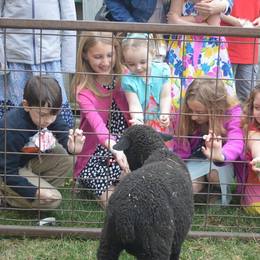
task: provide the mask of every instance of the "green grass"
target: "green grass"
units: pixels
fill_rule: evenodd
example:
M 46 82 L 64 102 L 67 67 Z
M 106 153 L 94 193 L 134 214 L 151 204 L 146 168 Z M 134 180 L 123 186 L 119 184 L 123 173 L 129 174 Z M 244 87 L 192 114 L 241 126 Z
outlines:
M 68 187 L 62 191 L 63 195 L 63 201 L 61 205 L 58 209 L 52 211 L 46 212 L 31 211 L 12 209 L 14 210 L 6 209 L 0 211 L 0 224 L 30 225 L 33 226 L 37 225 L 38 221 L 43 218 L 51 216 L 56 218 L 57 226 L 70 227 L 102 227 L 104 219 L 104 210 L 98 205 L 96 201 L 87 194 L 82 192 L 79 194 L 74 194 Z M 231 204 L 230 206 L 226 207 L 214 205 L 210 206 L 204 205 L 195 207 L 195 211 L 192 230 L 197 231 L 213 231 L 236 232 L 251 232 L 260 233 L 260 217 L 255 217 L 247 215 L 237 204 Z
M 96 252 L 98 245 L 98 241 L 67 239 L 56 240 L 52 239 L 19 239 L 2 239 L 0 242 L 0 260 L 9 260 L 13 259 L 18 260 L 41 260 L 49 259 L 78 260 L 96 260 Z M 259 242 L 253 240 L 248 242 L 242 241 L 236 239 L 224 240 L 198 239 L 196 240 L 186 240 L 183 246 L 181 254 L 181 260 L 221 260 L 225 259 L 230 260 L 256 260 L 260 259 L 260 246 Z M 133 257 L 124 252 L 121 256 L 119 260 L 134 260 Z
M 102 228 L 104 219 L 104 211 L 86 192 L 72 193 L 68 184 L 62 191 L 63 197 L 63 201 L 59 209 L 53 211 L 45 212 L 19 210 L 15 209 L 11 210 L 7 208 L 0 211 L 0 224 L 25 225 L 36 226 L 39 219 L 50 216 L 55 217 L 57 222 L 57 226 L 68 227 L 95 227 Z M 25 238 L 21 239 L 9 238 L 0 238 L 0 260 L 17 259 L 27 259 L 32 260 L 37 259 L 81 259 L 94 260 L 99 241 L 94 241 L 71 238 L 57 239 L 35 239 Z M 192 231 L 215 231 L 260 233 L 260 217 L 248 216 L 235 202 L 228 207 L 212 205 L 212 206 L 203 205 L 195 207 Z M 260 259 L 260 246 L 259 241 L 244 241 L 236 239 L 222 240 L 202 239 L 185 240 L 181 256 L 182 260 L 200 259 L 219 260 L 227 259 L 236 260 L 256 260 Z M 133 260 L 134 258 L 126 253 L 123 253 L 120 260 Z

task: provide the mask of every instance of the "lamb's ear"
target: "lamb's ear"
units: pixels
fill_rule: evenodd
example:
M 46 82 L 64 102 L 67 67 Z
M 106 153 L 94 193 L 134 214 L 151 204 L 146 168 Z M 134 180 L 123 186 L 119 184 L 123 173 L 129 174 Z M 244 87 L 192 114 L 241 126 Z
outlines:
M 114 150 L 119 150 L 117 151 L 126 150 L 128 147 L 129 149 L 130 143 L 129 139 L 125 136 L 122 136 L 119 140 L 113 147 Z
M 165 141 L 169 141 L 173 139 L 174 137 L 171 135 L 163 133 L 159 133 L 163 140 L 163 141 L 167 142 Z

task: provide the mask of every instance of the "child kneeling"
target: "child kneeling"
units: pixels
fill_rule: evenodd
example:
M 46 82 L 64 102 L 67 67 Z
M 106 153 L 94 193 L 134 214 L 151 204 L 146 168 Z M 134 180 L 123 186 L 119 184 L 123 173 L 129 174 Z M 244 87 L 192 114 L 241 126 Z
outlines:
M 26 84 L 23 97 L 22 108 L 16 108 L 7 113 L 0 122 L 0 177 L 0 190 L 3 192 L 5 201 L 12 207 L 50 209 L 56 208 L 61 204 L 62 196 L 56 187 L 63 184 L 68 173 L 72 172 L 73 162 L 72 157 L 67 155 L 67 151 L 70 153 L 76 153 L 80 152 L 84 143 L 85 139 L 81 130 L 77 129 L 74 131 L 69 129 L 59 113 L 62 103 L 62 96 L 61 89 L 57 81 L 51 77 L 43 76 L 33 76 Z

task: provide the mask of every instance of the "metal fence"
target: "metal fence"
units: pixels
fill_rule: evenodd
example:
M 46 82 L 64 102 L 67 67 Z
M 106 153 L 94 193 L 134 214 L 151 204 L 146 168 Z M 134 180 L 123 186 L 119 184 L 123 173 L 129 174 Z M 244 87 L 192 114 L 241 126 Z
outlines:
M 78 236 L 88 238 L 98 238 L 102 227 L 105 213 L 88 190 L 78 187 L 70 172 L 68 176 L 65 180 L 65 185 L 58 188 L 63 198 L 60 206 L 56 209 L 50 210 L 12 207 L 6 203 L 5 185 L 2 181 L 2 189 L 0 213 L 0 230 L 2 235 L 26 236 L 41 236 L 45 237 L 54 236 L 58 237 L 69 236 Z M 162 24 L 149 24 L 102 22 L 82 21 L 59 21 L 0 19 L 1 37 L 4 44 L 4 49 L 6 52 L 6 37 L 10 34 L 14 34 L 10 29 L 15 29 L 15 35 L 23 32 L 19 30 L 25 29 L 38 30 L 37 34 L 42 40 L 42 35 L 46 34 L 45 30 L 60 30 L 62 35 L 63 30 L 80 32 L 93 31 L 103 31 L 116 33 L 120 32 L 124 33 L 131 32 L 145 32 L 150 34 L 187 35 L 232 36 L 247 37 L 260 39 L 260 30 L 254 28 L 214 27 L 170 25 Z M 215 194 L 209 189 L 202 194 L 204 198 L 203 202 L 195 202 L 195 213 L 190 237 L 238 237 L 248 239 L 254 238 L 259 240 L 260 236 L 260 216 L 247 215 L 240 204 L 241 194 L 236 193 L 235 183 L 231 183 L 232 193 L 227 195 L 233 196 L 230 205 L 215 204 L 210 202 L 211 195 L 222 195 L 219 191 Z M 76 125 L 78 124 L 80 111 L 75 100 L 75 92 L 71 90 L 71 105 Z M 1 71 L 1 75 L 4 79 L 4 86 L 0 86 L 2 88 L 8 88 L 8 69 L 5 64 Z M 3 103 L 2 108 L 9 109 L 15 106 Z M 12 129 L 12 131 L 28 131 L 28 129 Z M 58 73 L 67 76 L 63 71 L 55 71 Z M 73 155 L 65 155 L 73 157 L 73 163 L 77 158 Z M 6 178 L 6 171 L 2 176 L 2 180 Z M 112 35 L 110 41 L 114 40 L 115 34 Z M 6 131 L 11 129 L 4 128 L 0 131 Z M 1 154 L 8 154 L 5 149 Z M 67 89 L 71 83 L 67 81 Z M 39 71 L 40 76 L 45 72 Z M 174 116 L 179 113 L 175 111 Z M 260 44 L 255 41 L 255 45 Z M 176 79 L 173 75 L 172 79 Z M 182 99 L 181 95 L 178 99 Z M 45 225 L 53 225 L 50 227 Z

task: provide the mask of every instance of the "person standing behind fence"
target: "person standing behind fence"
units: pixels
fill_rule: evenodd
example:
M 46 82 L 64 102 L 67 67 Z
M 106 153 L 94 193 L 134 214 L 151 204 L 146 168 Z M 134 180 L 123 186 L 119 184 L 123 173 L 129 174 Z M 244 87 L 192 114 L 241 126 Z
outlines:
M 175 80 L 175 96 L 173 100 L 175 106 L 179 107 L 180 96 L 181 97 L 185 96 L 185 91 L 193 79 L 205 75 L 209 76 L 213 78 L 225 79 L 225 84 L 228 90 L 229 94 L 235 95 L 235 88 L 232 69 L 228 55 L 226 42 L 224 37 L 187 35 L 172 35 L 168 45 L 167 61 L 171 66 L 173 71 L 172 76 L 178 78 Z M 215 1 L 200 1 L 195 4 L 195 2 L 191 0 L 175 0 L 171 2 L 171 6 L 167 16 L 169 24 L 173 23 L 174 24 L 193 25 L 197 24 L 206 26 L 211 25 L 219 25 L 220 21 L 219 16 L 222 8 L 225 7 L 225 1 Z M 205 4 L 207 8 L 211 6 L 211 13 L 207 12 L 202 8 Z M 229 8 L 232 3 L 229 3 Z
M 122 76 L 122 88 L 124 89 L 128 103 L 131 117 L 130 121 L 131 125 L 140 124 L 150 125 L 159 132 L 172 133 L 169 127 L 172 125 L 170 118 L 171 108 L 171 96 L 170 73 L 170 67 L 165 63 L 153 62 L 156 53 L 154 40 L 149 38 L 149 34 L 133 33 L 128 33 L 125 39 L 122 40 L 122 46 L 123 60 L 129 71 L 126 75 Z M 168 142 L 167 145 L 172 146 Z
M 259 83 L 252 91 L 248 99 L 246 100 L 244 108 L 244 116 L 242 121 L 242 125 L 244 129 L 245 134 L 248 138 L 246 144 L 246 158 L 249 163 L 248 166 L 248 174 L 245 180 L 246 185 L 244 187 L 241 202 L 242 205 L 247 212 L 254 215 L 260 215 L 260 147 L 259 145 L 260 137 L 260 85 Z
M 235 75 L 236 83 L 236 92 L 241 102 L 245 102 L 250 94 L 255 84 L 258 70 L 258 58 L 259 40 L 256 38 L 234 37 L 226 37 L 228 44 L 228 51 L 232 66 Z M 225 25 L 230 25 L 247 28 L 251 28 L 255 26 L 260 27 L 260 0 L 251 0 L 250 3 L 246 0 L 235 0 L 233 8 L 231 14 L 227 16 L 222 14 L 221 18 Z
M 64 87 L 63 77 L 63 73 L 71 73 L 75 72 L 76 47 L 76 36 L 74 31 L 67 31 L 61 32 L 57 30 L 17 29 L 2 30 L 0 37 L 0 62 L 1 66 L 0 85 L 0 118 L 2 118 L 5 111 L 9 109 L 9 106 L 17 106 L 21 103 L 23 95 L 23 90 L 26 82 L 32 75 L 49 74 L 56 78 L 62 88 L 62 95 L 63 101 L 61 113 L 64 119 L 67 123 L 69 127 L 73 127 L 73 119 L 71 111 Z M 8 0 L 4 1 L 0 1 L 1 18 L 20 19 L 66 20 L 75 20 L 76 16 L 74 0 L 52 0 L 48 1 L 44 0 L 32 0 L 28 1 L 20 0 Z
M 161 1 L 162 0 L 125 0 L 121 1 L 115 0 L 104 0 L 105 5 L 106 3 L 107 8 L 110 12 L 111 16 L 114 21 L 129 22 L 141 22 L 146 23 L 151 18 L 155 11 L 157 6 L 157 3 Z
M 112 20 L 116 21 L 125 22 L 160 23 L 166 23 L 166 15 L 168 11 L 170 4 L 170 0 L 151 0 L 147 1 L 141 0 L 143 1 L 137 0 L 126 0 L 122 1 L 112 0 L 105 0 L 104 3 L 106 4 L 107 8 L 110 12 Z M 156 39 L 156 59 L 160 61 L 164 61 L 166 54 L 166 43 L 163 38 L 163 35 L 159 34 L 154 34 L 154 38 Z
M 223 81 L 218 81 L 204 76 L 203 78 L 194 80 L 187 89 L 180 112 L 175 133 L 173 151 L 177 153 L 182 159 L 193 159 L 187 162 L 187 166 L 191 175 L 193 182 L 193 191 L 196 193 L 201 191 L 206 181 L 216 184 L 220 182 L 220 177 L 224 176 L 225 180 L 223 183 L 229 183 L 233 182 L 234 170 L 231 161 L 238 160 L 243 152 L 244 143 L 242 130 L 240 126 L 241 107 L 237 99 L 228 95 L 225 87 Z M 229 199 L 225 199 L 222 203 L 229 204 Z M 225 194 L 229 193 L 226 189 Z
M 13 207 L 47 209 L 57 208 L 61 202 L 62 197 L 57 187 L 63 184 L 69 174 L 71 174 L 73 166 L 73 158 L 68 155 L 66 150 L 71 153 L 77 153 L 81 151 L 85 138 L 81 130 L 77 129 L 74 131 L 69 129 L 67 125 L 59 113 L 62 103 L 62 98 L 61 89 L 57 81 L 53 78 L 45 76 L 34 76 L 27 81 L 24 90 L 22 108 L 16 108 L 7 112 L 5 118 L 0 120 L 0 174 L 0 190 L 5 195 L 4 199 Z
M 125 154 L 121 151 L 117 151 L 113 149 L 113 145 L 128 125 L 129 113 L 126 99 L 120 85 L 120 80 L 118 75 L 122 74 L 122 67 L 120 59 L 120 46 L 118 41 L 114 38 L 112 33 L 100 32 L 82 33 L 80 40 L 77 57 L 77 73 L 73 80 L 76 98 L 80 108 L 80 128 L 84 130 L 87 140 L 81 153 L 77 157 L 74 175 L 82 186 L 93 191 L 103 208 L 107 205 L 108 199 L 113 192 L 116 184 L 123 173 L 127 173 L 129 169 L 128 163 Z

